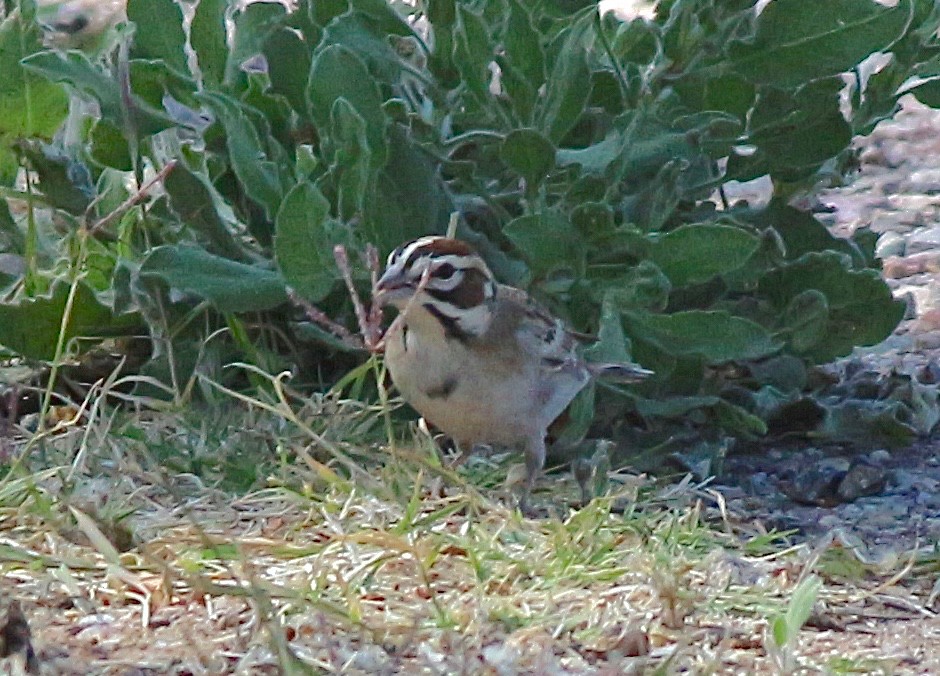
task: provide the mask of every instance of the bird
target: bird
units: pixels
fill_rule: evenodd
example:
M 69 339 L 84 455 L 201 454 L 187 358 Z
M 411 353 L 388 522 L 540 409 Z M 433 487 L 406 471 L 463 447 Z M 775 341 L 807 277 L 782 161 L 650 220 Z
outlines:
M 384 359 L 393 382 L 404 400 L 426 419 L 465 450 L 481 444 L 523 448 L 525 461 L 525 482 L 518 506 L 528 512 L 528 499 L 545 462 L 547 430 L 593 377 L 611 376 L 620 382 L 639 382 L 653 373 L 635 364 L 589 364 L 578 353 L 579 337 L 523 290 L 498 283 L 482 257 L 466 241 L 437 235 L 418 238 L 394 249 L 373 288 L 373 303 L 381 307 L 394 306 L 399 313 L 384 335 Z

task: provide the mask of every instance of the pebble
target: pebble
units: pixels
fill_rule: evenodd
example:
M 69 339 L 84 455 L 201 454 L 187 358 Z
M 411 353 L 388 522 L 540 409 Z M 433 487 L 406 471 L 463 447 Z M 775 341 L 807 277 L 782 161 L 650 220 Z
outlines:
M 888 462 L 891 458 L 890 452 L 885 449 L 878 449 L 871 452 L 869 456 L 870 461 L 877 464 L 883 464 Z
M 940 349 L 940 331 L 930 331 L 916 336 L 914 342 L 914 348 L 920 350 L 933 350 Z
M 906 191 L 927 194 L 935 194 L 940 193 L 940 169 L 930 168 L 914 171 L 906 182 Z
M 899 257 L 904 255 L 906 248 L 906 238 L 899 233 L 891 231 L 886 231 L 878 238 L 876 246 L 876 256 L 881 259 L 885 259 L 893 256 Z
M 940 226 L 933 226 L 912 233 L 907 239 L 906 254 L 911 255 L 933 250 L 940 248 Z
M 903 257 L 897 256 L 890 256 L 883 261 L 883 275 L 888 278 L 904 278 L 923 273 L 935 273 L 940 272 L 940 250 L 924 251 L 916 254 Z M 907 246 L 909 251 L 910 245 L 910 239 Z
M 934 308 L 922 313 L 916 323 L 916 329 L 919 331 L 928 332 L 940 329 L 940 309 Z

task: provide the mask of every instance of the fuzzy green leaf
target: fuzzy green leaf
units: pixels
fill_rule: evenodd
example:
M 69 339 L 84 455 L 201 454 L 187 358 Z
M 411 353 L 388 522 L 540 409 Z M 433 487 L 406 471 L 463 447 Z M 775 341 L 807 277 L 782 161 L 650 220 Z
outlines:
M 348 231 L 342 230 L 340 224 L 330 217 L 330 204 L 314 186 L 302 182 L 288 193 L 277 216 L 274 248 L 277 262 L 288 284 L 303 297 L 314 302 L 322 300 L 331 290 L 338 276 L 333 256 L 333 247 L 338 243 L 348 243 Z
M 48 81 L 25 69 L 20 63 L 23 59 L 42 49 L 38 27 L 34 20 L 35 6 L 30 3 L 22 3 L 24 13 L 14 12 L 0 21 L 0 119 L 0 185 L 12 183 L 18 168 L 15 156 L 9 148 L 15 139 L 35 136 L 49 138 L 65 117 L 68 110 L 68 97 L 61 85 Z
M 554 144 L 537 131 L 532 129 L 516 129 L 506 136 L 500 149 L 500 155 L 504 162 L 517 173 L 525 179 L 527 189 L 532 190 L 538 186 L 554 166 L 556 150 Z
M 154 59 L 162 59 L 170 68 L 182 73 L 189 73 L 185 47 L 186 41 L 183 25 L 183 13 L 179 4 L 173 0 L 127 0 L 127 18 L 137 25 L 133 43 L 132 56 L 137 58 Z
M 849 353 L 855 346 L 875 344 L 887 337 L 903 317 L 904 302 L 895 300 L 876 270 L 849 270 L 843 255 L 833 252 L 807 254 L 791 264 L 769 271 L 759 282 L 758 292 L 769 299 L 775 308 L 782 311 L 800 294 L 809 289 L 816 290 L 824 295 L 829 307 L 829 321 L 822 339 L 807 353 L 807 357 L 817 362 L 823 362 Z
M 766 329 L 754 322 L 723 311 L 705 311 L 693 310 L 664 315 L 643 315 L 627 312 L 626 317 L 630 335 L 651 342 L 665 353 L 675 355 L 700 355 L 713 365 L 731 361 L 757 359 L 777 353 L 782 346 Z
M 263 208 L 268 219 L 273 220 L 281 202 L 285 189 L 281 181 L 281 175 L 275 162 L 269 159 L 256 129 L 240 103 L 223 94 L 206 92 L 201 97 L 213 110 L 225 129 L 225 138 L 233 170 L 249 196 Z
M 651 258 L 667 276 L 675 287 L 706 282 L 714 276 L 735 270 L 745 263 L 759 246 L 759 237 L 739 227 L 714 224 L 696 224 L 679 227 L 654 240 L 651 250 Z
M 172 289 L 208 300 L 221 312 L 249 312 L 269 310 L 287 301 L 284 279 L 275 271 L 258 266 L 234 261 L 211 254 L 200 247 L 188 244 L 158 246 L 145 259 L 140 270 L 140 276 L 160 279 Z
M 910 0 L 900 0 L 895 7 L 887 7 L 872 0 L 829 0 L 824 3 L 808 3 L 803 0 L 776 0 L 765 7 L 758 17 L 756 34 L 752 41 L 731 44 L 729 66 L 751 82 L 787 88 L 792 88 L 807 81 L 836 75 L 851 69 L 872 53 L 886 49 L 901 36 L 911 20 L 912 8 Z
M 226 0 L 199 0 L 193 16 L 190 32 L 191 45 L 197 56 L 198 63 L 204 82 L 211 85 L 219 85 L 224 78 L 228 54 L 225 14 L 228 4 Z
M 179 217 L 180 222 L 205 238 L 212 251 L 229 258 L 240 259 L 245 258 L 245 253 L 234 237 L 227 224 L 220 215 L 216 203 L 219 198 L 201 176 L 193 172 L 187 167 L 180 164 L 173 169 L 164 181 L 164 186 L 168 194 L 170 207 Z
M 590 99 L 592 81 L 588 64 L 588 36 L 593 28 L 593 16 L 587 16 L 569 27 L 565 41 L 559 52 L 546 85 L 547 89 L 539 110 L 540 127 L 543 134 L 554 143 L 560 143 L 582 115 L 586 102 Z
M 317 54 L 311 66 L 307 87 L 307 95 L 314 120 L 323 131 L 330 128 L 333 107 L 338 98 L 344 98 L 365 122 L 369 147 L 373 155 L 373 166 L 383 166 L 386 156 L 386 133 L 387 119 L 382 107 L 383 102 L 380 90 L 362 60 L 352 51 L 345 46 L 331 45 Z
M 70 285 L 63 281 L 55 283 L 49 295 L 9 302 L 0 303 L 0 344 L 24 357 L 48 361 L 54 359 L 60 330 L 70 295 Z M 107 335 L 122 327 L 126 328 L 137 321 L 136 316 L 130 315 L 117 319 L 109 308 L 100 302 L 91 288 L 83 282 L 78 282 L 66 324 L 65 337 L 66 341 L 79 336 L 86 337 Z
M 126 130 L 131 125 L 136 134 L 145 135 L 154 134 L 174 126 L 174 121 L 161 110 L 156 110 L 139 97 L 132 95 L 130 100 L 131 108 L 126 107 L 119 85 L 115 79 L 93 64 L 82 52 L 72 51 L 64 53 L 48 51 L 37 53 L 23 60 L 23 64 L 25 68 L 41 74 L 53 81 L 70 85 L 79 91 L 92 97 L 99 103 L 102 116 L 119 129 Z
M 284 96 L 298 114 L 305 117 L 307 113 L 307 105 L 306 90 L 311 61 L 310 50 L 297 33 L 282 27 L 272 32 L 264 43 L 263 52 L 267 62 L 272 91 Z

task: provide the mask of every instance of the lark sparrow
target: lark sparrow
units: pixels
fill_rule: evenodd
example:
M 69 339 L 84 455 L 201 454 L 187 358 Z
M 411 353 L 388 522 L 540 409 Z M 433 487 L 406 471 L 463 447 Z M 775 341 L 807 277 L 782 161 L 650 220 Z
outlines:
M 638 382 L 653 372 L 631 364 L 587 364 L 576 352 L 577 340 L 558 319 L 534 302 L 523 290 L 497 283 L 483 259 L 467 244 L 459 240 L 432 235 L 400 246 L 389 255 L 385 271 L 373 287 L 373 303 L 398 307 L 400 315 L 385 334 L 385 359 L 393 381 L 405 400 L 425 418 L 467 450 L 477 443 L 524 447 L 527 479 L 519 506 L 526 508 L 526 501 L 545 460 L 545 438 L 549 425 L 561 414 L 593 376 L 609 374 L 624 382 Z

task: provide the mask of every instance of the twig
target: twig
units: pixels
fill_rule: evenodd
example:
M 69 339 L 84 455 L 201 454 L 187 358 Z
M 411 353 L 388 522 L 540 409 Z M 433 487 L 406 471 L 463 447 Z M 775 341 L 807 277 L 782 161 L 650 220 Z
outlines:
M 149 181 L 136 192 L 115 209 L 92 225 L 88 228 L 88 232 L 92 237 L 121 217 L 129 210 L 144 200 L 155 185 L 164 181 L 169 174 L 178 164 L 175 160 L 168 163 Z
M 352 333 L 344 326 L 334 321 L 323 311 L 298 294 L 292 287 L 287 287 L 286 292 L 289 299 L 294 305 L 302 309 L 309 319 L 330 332 L 348 346 L 357 349 L 367 349 L 362 338 Z
M 377 344 L 379 340 L 376 330 L 370 322 L 371 312 L 367 312 L 355 287 L 350 270 L 348 254 L 342 245 L 335 245 L 334 250 L 334 257 L 348 291 L 353 304 L 358 323 L 366 345 L 370 347 Z

